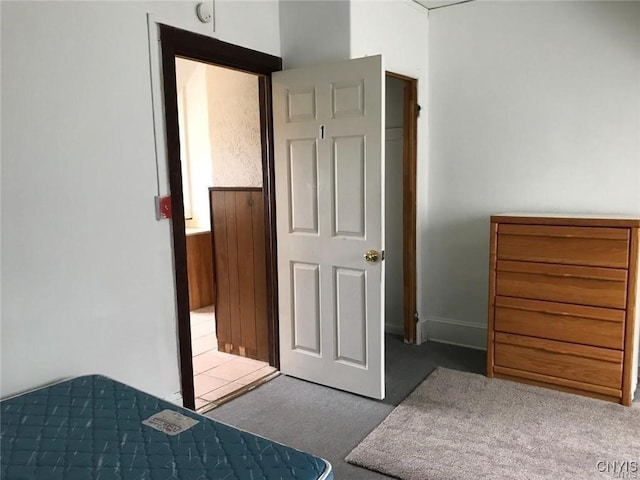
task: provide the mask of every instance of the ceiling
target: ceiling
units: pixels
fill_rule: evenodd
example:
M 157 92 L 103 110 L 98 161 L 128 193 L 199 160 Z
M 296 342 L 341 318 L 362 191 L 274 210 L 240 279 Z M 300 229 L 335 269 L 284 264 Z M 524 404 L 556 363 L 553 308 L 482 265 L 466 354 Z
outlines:
M 414 0 L 415 2 L 420 4 L 428 9 L 432 9 L 437 8 L 453 5 L 461 3 L 465 3 L 473 0 Z

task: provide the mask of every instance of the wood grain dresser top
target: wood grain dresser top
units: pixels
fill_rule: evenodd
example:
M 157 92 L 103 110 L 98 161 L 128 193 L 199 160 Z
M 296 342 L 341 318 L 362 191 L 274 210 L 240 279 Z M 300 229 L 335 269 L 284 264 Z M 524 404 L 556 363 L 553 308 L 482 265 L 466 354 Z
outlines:
M 558 225 L 581 226 L 622 227 L 640 227 L 640 216 L 608 214 L 584 214 L 562 213 L 529 213 L 515 212 L 491 215 L 491 222 L 498 223 L 511 223 L 537 225 Z

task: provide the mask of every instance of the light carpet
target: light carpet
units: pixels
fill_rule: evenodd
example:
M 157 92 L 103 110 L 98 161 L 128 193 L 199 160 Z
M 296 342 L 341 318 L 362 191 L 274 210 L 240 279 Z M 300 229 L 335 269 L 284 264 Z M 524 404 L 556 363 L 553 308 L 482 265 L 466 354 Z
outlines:
M 347 456 L 347 462 L 406 480 L 497 479 L 559 479 L 640 478 L 640 407 L 638 403 L 628 407 L 585 397 L 449 369 L 438 368 Z M 626 477 L 619 474 L 624 470 L 628 471 Z

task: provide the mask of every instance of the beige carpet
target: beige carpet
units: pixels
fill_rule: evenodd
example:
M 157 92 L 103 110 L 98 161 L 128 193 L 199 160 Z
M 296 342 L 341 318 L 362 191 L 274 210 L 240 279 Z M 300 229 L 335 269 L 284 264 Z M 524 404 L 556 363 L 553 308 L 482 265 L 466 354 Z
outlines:
M 499 479 L 554 479 L 640 478 L 640 404 L 628 407 L 589 398 L 448 369 L 438 368 L 347 456 L 346 460 L 350 463 L 406 480 Z M 620 469 L 626 469 L 627 475 L 621 475 Z

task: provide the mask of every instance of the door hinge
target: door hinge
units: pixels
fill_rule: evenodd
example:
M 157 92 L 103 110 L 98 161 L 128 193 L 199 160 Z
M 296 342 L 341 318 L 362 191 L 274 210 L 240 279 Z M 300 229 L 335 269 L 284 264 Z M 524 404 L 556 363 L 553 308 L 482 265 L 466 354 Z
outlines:
M 419 104 L 416 104 L 416 108 L 415 109 L 417 118 L 418 116 L 419 118 L 422 108 Z
M 415 311 L 414 314 L 414 320 L 417 325 L 419 322 L 419 315 L 417 311 Z

